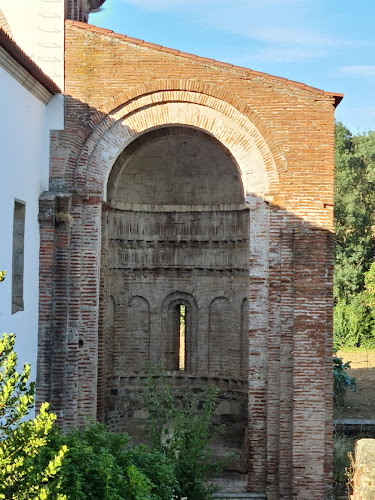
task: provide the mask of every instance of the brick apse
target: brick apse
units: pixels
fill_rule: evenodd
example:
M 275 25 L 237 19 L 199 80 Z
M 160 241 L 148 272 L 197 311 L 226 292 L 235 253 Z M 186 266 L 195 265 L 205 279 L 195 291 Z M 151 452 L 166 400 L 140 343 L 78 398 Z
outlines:
M 141 439 L 146 417 L 138 404 L 147 362 L 164 361 L 174 391 L 185 394 L 188 389 L 200 390 L 213 382 L 220 390 L 218 419 L 228 424 L 218 448 L 236 452 L 239 458 L 232 472 L 248 474 L 248 491 L 266 494 L 268 499 L 324 499 L 332 472 L 332 427 L 331 360 L 333 240 L 333 156 L 334 110 L 341 96 L 280 78 L 143 42 L 77 21 L 66 21 L 65 130 L 51 135 L 50 189 L 40 197 L 40 316 L 37 401 L 49 400 L 63 427 L 82 425 L 88 415 L 100 419 L 115 431 L 130 431 Z M 185 354 L 180 353 L 179 321 L 182 306 L 186 315 Z

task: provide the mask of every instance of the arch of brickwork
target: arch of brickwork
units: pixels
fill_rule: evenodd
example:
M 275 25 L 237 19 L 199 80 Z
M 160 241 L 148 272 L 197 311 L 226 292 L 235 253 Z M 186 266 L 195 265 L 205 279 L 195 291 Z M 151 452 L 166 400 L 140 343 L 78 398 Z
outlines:
M 100 138 L 114 126 L 120 120 L 129 120 L 128 139 L 137 136 L 137 120 L 131 118 L 133 114 L 137 114 L 145 108 L 149 108 L 174 103 L 194 103 L 202 109 L 206 108 L 219 113 L 238 125 L 237 134 L 241 128 L 247 134 L 250 141 L 259 151 L 264 161 L 269 183 L 276 192 L 280 173 L 286 171 L 286 162 L 280 148 L 272 134 L 252 108 L 236 96 L 218 86 L 200 82 L 195 80 L 156 80 L 138 86 L 111 98 L 94 113 L 85 125 L 84 129 L 77 130 L 74 137 L 65 140 L 70 142 L 65 149 L 63 157 L 59 149 L 58 158 L 54 158 L 51 165 L 51 188 L 58 190 L 63 185 L 64 189 L 73 190 L 77 188 L 83 191 L 86 187 L 83 180 L 84 172 L 88 167 L 88 161 Z M 215 128 L 208 124 L 200 128 L 209 132 L 208 127 Z M 159 118 L 159 123 L 155 122 L 155 126 L 160 126 L 163 120 Z M 218 127 L 211 133 L 220 140 L 216 135 Z M 246 141 L 245 134 L 240 135 L 241 139 Z M 138 114 L 138 120 L 146 116 Z M 152 115 L 147 114 L 147 120 Z M 187 119 L 181 116 L 183 122 Z M 134 130 L 130 127 L 135 124 Z M 140 127 L 144 125 L 138 123 Z M 200 122 L 199 117 L 196 121 Z
M 91 133 L 79 154 L 74 175 L 75 188 L 79 191 L 95 192 L 100 193 L 105 185 L 104 177 L 108 177 L 110 169 L 119 154 L 130 142 L 144 132 L 167 125 L 184 125 L 199 128 L 213 135 L 230 151 L 237 160 L 241 169 L 245 187 L 250 191 L 261 195 L 278 192 L 278 171 L 286 168 L 285 161 L 275 142 L 254 111 L 237 98 L 230 99 L 233 103 L 225 101 L 222 94 L 227 97 L 228 93 L 197 82 L 180 82 L 179 88 L 156 90 L 161 85 L 155 82 L 151 85 L 144 86 L 122 94 L 105 105 L 90 121 Z M 211 87 L 209 94 L 203 92 L 201 87 Z M 263 175 L 264 179 L 254 179 L 254 175 Z M 257 153 L 258 159 L 253 158 Z
M 59 244 L 55 241 L 58 276 L 54 276 L 54 308 L 58 307 L 58 300 L 62 300 L 61 308 L 66 307 L 65 298 L 68 294 L 69 312 L 67 319 L 61 311 L 52 321 L 61 341 L 52 349 L 41 317 L 40 351 L 38 372 L 39 382 L 38 399 L 51 399 L 54 409 L 67 425 L 80 425 L 88 415 L 95 416 L 97 405 L 97 341 L 99 310 L 99 291 L 102 204 L 106 196 L 106 184 L 113 165 L 120 154 L 133 140 L 152 129 L 173 125 L 193 127 L 212 135 L 230 151 L 239 166 L 247 200 L 251 207 L 251 223 L 254 228 L 249 254 L 251 260 L 254 285 L 249 294 L 260 297 L 250 307 L 252 316 L 253 348 L 260 353 L 267 349 L 268 301 L 268 277 L 264 270 L 268 257 L 269 209 L 264 197 L 278 192 L 279 171 L 285 171 L 285 162 L 278 148 L 256 114 L 244 103 L 219 88 L 195 82 L 168 81 L 161 90 L 161 82 L 143 85 L 112 99 L 90 119 L 86 141 L 77 150 L 77 143 L 70 149 L 66 147 L 66 169 L 57 182 L 68 188 L 59 201 L 74 218 L 74 224 L 67 230 L 60 226 L 58 232 Z M 266 372 L 264 368 L 264 358 L 253 354 L 250 372 L 250 412 L 249 446 L 252 451 L 252 480 L 259 485 L 264 483 L 266 454 Z M 53 197 L 52 193 L 43 196 L 47 208 Z M 52 360 L 42 354 L 52 350 L 56 357 Z M 48 240 L 52 233 L 43 232 L 43 225 L 40 233 Z M 62 371 L 69 374 L 62 383 Z M 70 340 L 64 346 L 64 336 Z M 54 376 L 50 379 L 51 365 Z M 66 332 L 63 324 L 66 318 Z
M 121 152 L 135 139 L 144 133 L 156 128 L 174 125 L 194 127 L 212 135 L 224 145 L 233 155 L 240 169 L 247 201 L 251 206 L 251 241 L 249 251 L 249 257 L 252 264 L 250 275 L 250 297 L 258 297 L 250 305 L 253 353 L 249 370 L 249 448 L 251 452 L 250 478 L 256 487 L 263 483 L 266 472 L 267 441 L 266 437 L 267 421 L 267 374 L 264 364 L 264 356 L 254 354 L 267 352 L 268 308 L 268 277 L 267 266 L 269 250 L 268 236 L 270 232 L 269 205 L 263 200 L 266 195 L 277 194 L 279 176 L 277 166 L 269 144 L 251 120 L 232 105 L 222 99 L 193 90 L 173 90 L 153 91 L 149 85 L 147 93 L 136 96 L 132 93 L 112 101 L 108 106 L 118 106 L 98 122 L 85 143 L 76 164 L 74 179 L 76 192 L 95 193 L 104 201 L 106 194 L 106 184 L 113 165 Z M 100 249 L 100 237 L 93 232 L 90 238 L 92 248 Z M 278 150 L 278 165 L 281 170 L 285 169 L 285 162 Z M 246 105 L 246 114 L 255 119 L 256 115 Z M 129 100 L 121 103 L 123 97 Z M 98 219 L 100 209 L 98 204 Z

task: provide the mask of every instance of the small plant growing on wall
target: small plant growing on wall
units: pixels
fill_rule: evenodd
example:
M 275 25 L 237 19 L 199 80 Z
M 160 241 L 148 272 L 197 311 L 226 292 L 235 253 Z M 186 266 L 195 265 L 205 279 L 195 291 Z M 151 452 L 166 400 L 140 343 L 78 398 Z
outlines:
M 57 228 L 61 227 L 65 227 L 68 229 L 73 225 L 74 221 L 73 217 L 68 213 L 61 211 L 56 211 L 54 215 L 55 225 Z

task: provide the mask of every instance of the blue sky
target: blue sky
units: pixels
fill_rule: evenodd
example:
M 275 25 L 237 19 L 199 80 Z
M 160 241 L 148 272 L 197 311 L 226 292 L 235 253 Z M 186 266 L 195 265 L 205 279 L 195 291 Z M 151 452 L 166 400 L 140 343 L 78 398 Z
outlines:
M 299 81 L 324 90 L 345 93 L 344 99 L 336 110 L 336 118 L 344 122 L 353 133 L 375 129 L 375 4 L 372 0 L 342 1 L 332 0 L 107 0 L 102 12 L 90 15 L 90 23 L 121 33 L 170 47 Z

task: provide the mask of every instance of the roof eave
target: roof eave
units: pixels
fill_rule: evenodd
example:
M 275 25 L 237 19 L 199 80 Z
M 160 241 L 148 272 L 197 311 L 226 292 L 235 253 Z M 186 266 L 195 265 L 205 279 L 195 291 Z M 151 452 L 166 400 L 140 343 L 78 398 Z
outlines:
M 48 92 L 53 95 L 61 93 L 61 90 L 53 80 L 49 78 L 35 62 L 16 44 L 14 40 L 7 35 L 1 28 L 0 31 L 0 47 L 21 67 L 43 87 Z

